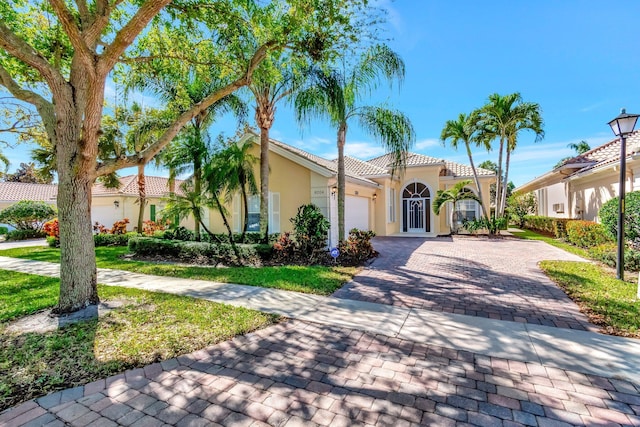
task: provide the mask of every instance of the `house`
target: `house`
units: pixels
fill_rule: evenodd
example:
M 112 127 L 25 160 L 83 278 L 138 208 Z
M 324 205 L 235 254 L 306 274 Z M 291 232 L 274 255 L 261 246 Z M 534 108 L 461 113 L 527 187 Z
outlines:
M 127 218 L 131 221 L 127 228 L 132 231 L 136 224 L 139 213 L 137 175 L 130 175 L 119 178 L 121 186 L 117 189 L 107 188 L 97 181 L 92 190 L 92 223 L 97 222 L 109 228 L 117 221 Z M 56 206 L 57 184 L 40 184 L 5 182 L 0 182 L 0 210 L 22 200 L 42 201 Z M 168 178 L 153 176 L 145 176 L 145 185 L 147 201 L 145 208 L 145 220 L 156 220 L 157 214 L 165 205 L 163 198 L 169 194 Z M 193 221 L 186 221 L 181 224 L 193 229 Z M 176 191 L 180 192 L 179 187 L 180 181 L 176 181 Z
M 537 215 L 564 218 L 571 218 L 598 221 L 598 213 L 603 204 L 619 194 L 619 187 L 620 139 L 615 139 L 606 143 L 587 152 L 567 160 L 557 167 L 541 176 L 519 187 L 514 191 L 525 192 L 534 192 L 538 202 Z M 635 131 L 626 140 L 627 146 L 625 192 L 640 190 L 640 131 Z
M 432 212 L 432 203 L 438 190 L 447 189 L 462 180 L 473 179 L 471 167 L 461 164 L 420 154 L 407 153 L 407 167 L 403 174 L 392 176 L 391 169 L 393 159 L 389 154 L 365 161 L 350 157 L 345 158 L 346 177 L 345 230 L 355 228 L 375 231 L 378 236 L 433 236 L 450 233 L 450 208 L 443 209 L 438 216 Z M 272 139 L 269 146 L 270 179 L 269 230 L 274 233 L 290 231 L 292 227 L 290 220 L 296 214 L 298 206 L 314 202 L 331 222 L 330 242 L 333 246 L 337 241 L 337 161 L 324 158 Z M 259 195 L 250 196 L 248 212 L 243 212 L 240 196 L 236 196 L 230 206 L 232 228 L 240 232 L 245 214 L 249 216 L 249 231 L 259 231 Z M 495 174 L 490 170 L 478 169 L 485 205 L 489 205 L 490 184 L 495 182 Z M 481 209 L 476 201 L 463 201 L 458 207 L 464 218 L 472 219 L 481 216 Z M 254 144 L 251 154 L 259 158 L 259 137 L 250 131 L 242 137 L 238 144 L 249 142 Z M 210 216 L 209 228 L 215 232 L 224 232 L 221 217 L 217 213 Z M 254 174 L 259 179 L 259 165 L 255 165 Z M 472 184 L 468 188 L 476 193 L 477 188 Z

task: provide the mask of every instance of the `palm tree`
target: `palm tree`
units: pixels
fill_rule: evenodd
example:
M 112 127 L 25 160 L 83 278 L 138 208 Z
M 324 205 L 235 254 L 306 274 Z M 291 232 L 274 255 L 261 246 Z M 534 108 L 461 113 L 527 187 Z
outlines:
M 224 185 L 224 190 L 227 196 L 227 203 L 230 202 L 234 194 L 240 191 L 242 197 L 244 210 L 244 220 L 242 232 L 241 241 L 244 241 L 248 226 L 248 194 L 257 194 L 258 190 L 253 167 L 259 160 L 249 152 L 252 146 L 251 142 L 246 142 L 241 146 L 234 143 L 216 155 L 213 163 L 219 165 L 218 167 L 226 178 Z
M 510 155 L 516 147 L 518 133 L 523 130 L 530 130 L 535 132 L 535 143 L 544 138 L 543 124 L 539 104 L 527 102 L 523 102 L 520 92 L 503 96 L 495 93 L 489 96 L 489 102 L 479 110 L 480 117 L 479 124 L 481 129 L 480 139 L 487 142 L 498 138 L 500 142 L 496 183 L 496 217 L 503 216 L 506 199 L 506 185 L 508 178 Z M 506 157 L 504 177 L 502 180 L 502 161 L 506 148 Z
M 236 115 L 240 122 L 246 115 L 246 106 L 236 95 L 229 95 L 193 117 L 189 123 L 165 151 L 163 158 L 170 171 L 170 182 L 179 174 L 191 172 L 193 179 L 193 192 L 202 193 L 202 182 L 203 166 L 208 160 L 208 153 L 212 150 L 206 136 L 206 131 L 215 120 L 218 114 L 230 112 Z M 205 81 L 199 78 L 194 74 L 188 73 L 179 84 L 170 77 L 165 80 L 155 80 L 151 82 L 138 82 L 136 87 L 151 89 L 165 101 L 180 111 L 182 105 L 193 105 L 203 100 L 217 89 L 221 82 Z M 203 222 L 201 217 L 195 217 L 196 227 L 194 231 L 196 240 L 200 241 L 201 236 L 198 224 Z M 194 210 L 194 215 L 200 215 L 200 210 Z M 188 102 L 184 103 L 186 97 Z
M 567 147 L 572 149 L 579 155 L 586 153 L 586 152 L 591 150 L 591 148 L 587 141 L 583 140 L 579 141 L 581 142 L 575 143 L 569 143 Z
M 457 183 L 449 189 L 445 190 L 438 190 L 433 205 L 433 212 L 439 215 L 441 208 L 447 203 L 452 203 L 451 217 L 451 221 L 450 221 L 452 233 L 456 234 L 458 231 L 458 215 L 457 205 L 459 201 L 466 200 L 474 200 L 482 205 L 481 199 L 474 193 L 465 187 L 473 182 L 470 180 L 465 180 Z
M 489 150 L 486 141 L 482 141 L 479 137 L 478 121 L 479 117 L 477 113 L 473 111 L 470 115 L 460 114 L 457 120 L 448 120 L 442 130 L 440 140 L 444 143 L 449 139 L 451 147 L 457 150 L 460 143 L 464 143 L 472 170 L 475 184 L 480 199 L 483 200 L 482 192 L 476 168 L 472 157 L 471 144 L 478 146 L 482 144 Z M 484 218 L 488 218 L 488 214 L 484 205 L 481 204 Z
M 282 62 L 271 57 L 264 60 L 254 74 L 253 78 L 248 87 L 252 94 L 256 103 L 255 110 L 255 119 L 260 132 L 260 231 L 265 244 L 268 240 L 269 182 L 269 133 L 274 121 L 277 104 L 291 95 L 299 87 L 300 81 L 304 73 L 296 73 L 285 68 Z
M 203 228 L 209 235 L 213 235 L 202 220 L 204 213 L 204 209 L 216 206 L 215 201 L 200 192 L 195 192 L 194 180 L 191 178 L 183 182 L 180 186 L 181 194 L 173 193 L 168 197 L 164 199 L 168 204 L 162 211 L 160 216 L 164 219 L 172 219 L 177 218 L 181 220 L 192 216 L 197 219 L 196 229 Z
M 400 57 L 385 45 L 376 45 L 367 50 L 351 70 L 330 69 L 326 71 L 314 70 L 311 74 L 313 84 L 296 95 L 294 103 L 297 118 L 299 122 L 308 122 L 312 118 L 327 118 L 331 124 L 337 128 L 338 168 L 337 174 L 338 186 L 338 235 L 340 241 L 344 240 L 345 234 L 344 214 L 345 198 L 345 175 L 344 150 L 349 120 L 357 117 L 361 128 L 380 140 L 388 152 L 394 156 L 392 172 L 404 167 L 407 152 L 415 140 L 415 134 L 411 122 L 403 113 L 380 106 L 369 106 L 359 105 L 363 98 L 369 96 L 383 78 L 391 82 L 395 79 L 402 81 L 404 74 L 404 63 Z

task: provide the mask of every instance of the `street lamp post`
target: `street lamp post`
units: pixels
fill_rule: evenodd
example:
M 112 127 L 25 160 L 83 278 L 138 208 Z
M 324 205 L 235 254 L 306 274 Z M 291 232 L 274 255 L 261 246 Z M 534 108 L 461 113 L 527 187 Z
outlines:
M 617 278 L 624 281 L 624 225 L 626 177 L 626 136 L 633 132 L 637 120 L 639 115 L 626 113 L 625 109 L 622 109 L 620 114 L 608 123 L 615 135 L 620 137 L 621 141 L 620 158 L 619 198 L 617 233 Z

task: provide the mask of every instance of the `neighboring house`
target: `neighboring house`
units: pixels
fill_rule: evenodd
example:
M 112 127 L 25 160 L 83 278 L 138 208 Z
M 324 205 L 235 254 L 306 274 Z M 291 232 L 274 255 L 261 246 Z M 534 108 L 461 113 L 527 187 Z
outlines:
M 127 218 L 129 219 L 128 229 L 132 231 L 136 224 L 139 213 L 137 175 L 131 175 L 120 178 L 121 185 L 119 189 L 112 189 L 106 188 L 100 183 L 95 184 L 92 191 L 92 223 L 98 222 L 108 228 L 112 226 L 114 222 Z M 8 182 L 0 182 L 0 209 L 3 209 L 21 200 L 44 201 L 56 206 L 57 184 L 32 184 Z M 144 216 L 145 220 L 156 220 L 158 212 L 167 204 L 161 199 L 169 194 L 168 178 L 154 176 L 145 176 L 147 202 Z M 193 228 L 193 221 L 181 223 L 187 227 Z M 176 191 L 179 192 L 179 184 L 183 181 L 176 181 Z
M 567 160 L 558 167 L 535 179 L 519 187 L 514 191 L 525 192 L 535 192 L 538 204 L 538 215 L 563 218 L 570 218 L 599 221 L 598 213 L 603 204 L 619 194 L 619 187 L 620 139 L 615 139 L 580 155 Z M 626 192 L 640 190 L 640 131 L 636 131 L 627 138 L 626 178 L 625 183 Z
M 435 215 L 432 210 L 432 202 L 438 190 L 448 188 L 462 180 L 473 179 L 471 167 L 419 154 L 407 153 L 407 167 L 403 174 L 392 177 L 390 170 L 391 156 L 387 155 L 364 161 L 349 157 L 345 158 L 346 174 L 345 226 L 347 231 L 353 228 L 375 231 L 378 236 L 433 236 L 449 233 L 450 208 L 443 209 L 440 215 Z M 270 197 L 269 232 L 277 233 L 292 230 L 290 218 L 294 217 L 299 206 L 314 202 L 331 222 L 330 244 L 334 245 L 337 240 L 337 161 L 329 160 L 275 140 L 270 140 Z M 232 226 L 235 231 L 240 231 L 244 214 L 249 215 L 249 231 L 258 231 L 259 207 L 259 195 L 253 195 L 249 201 L 249 212 L 243 213 L 239 195 L 235 197 L 230 207 Z M 495 174 L 490 170 L 478 169 L 485 203 L 489 203 L 490 184 L 495 181 Z M 481 209 L 475 201 L 463 201 L 459 206 L 463 217 L 470 219 L 481 216 Z M 246 133 L 239 143 L 254 142 L 253 154 L 259 158 L 259 137 L 252 133 Z M 211 229 L 215 232 L 225 232 L 219 215 L 213 214 L 210 219 Z M 255 174 L 259 181 L 259 165 L 255 165 Z M 476 193 L 475 185 L 471 184 L 468 188 Z

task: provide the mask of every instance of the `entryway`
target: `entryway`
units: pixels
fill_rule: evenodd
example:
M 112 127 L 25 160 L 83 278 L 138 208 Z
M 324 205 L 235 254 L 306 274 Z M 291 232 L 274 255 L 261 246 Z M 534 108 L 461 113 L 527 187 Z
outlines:
M 431 205 L 430 192 L 424 183 L 414 182 L 409 184 L 403 189 L 402 196 L 403 222 L 402 231 L 406 233 L 427 233 L 431 231 Z

